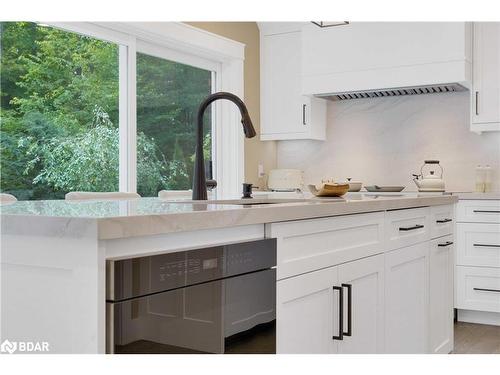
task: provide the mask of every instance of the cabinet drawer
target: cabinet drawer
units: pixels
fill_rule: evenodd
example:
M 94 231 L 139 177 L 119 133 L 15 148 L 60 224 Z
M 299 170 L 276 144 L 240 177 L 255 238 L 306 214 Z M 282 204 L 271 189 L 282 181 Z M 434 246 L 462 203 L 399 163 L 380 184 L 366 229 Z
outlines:
M 384 230 L 384 212 L 361 214 L 306 220 L 266 224 L 266 237 L 277 238 L 277 276 L 278 280 L 292 276 L 316 270 L 376 254 L 383 252 Z
M 456 266 L 456 308 L 469 310 L 473 310 L 495 312 L 500 312 L 500 268 Z
M 460 200 L 457 206 L 457 222 L 473 222 L 496 223 L 500 223 L 500 200 Z
M 454 209 L 453 205 L 442 205 L 440 206 L 434 206 L 430 207 L 430 224 L 431 238 L 437 238 L 446 235 L 452 234 L 454 226 Z
M 459 223 L 457 226 L 457 265 L 473 266 L 500 267 L 500 224 L 478 223 Z
M 428 240 L 430 239 L 429 220 L 429 207 L 419 208 L 403 210 L 389 211 L 386 214 L 385 230 L 386 236 L 385 235 L 387 249 L 391 250 L 407 246 Z

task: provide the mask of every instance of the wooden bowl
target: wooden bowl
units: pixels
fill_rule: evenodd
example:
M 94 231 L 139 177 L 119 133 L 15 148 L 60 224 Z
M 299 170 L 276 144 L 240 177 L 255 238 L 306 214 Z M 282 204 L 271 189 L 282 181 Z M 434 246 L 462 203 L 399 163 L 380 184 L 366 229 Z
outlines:
M 309 189 L 315 196 L 320 197 L 338 197 L 342 196 L 348 192 L 349 188 L 349 184 L 343 184 L 323 183 L 319 189 L 314 185 L 308 185 Z

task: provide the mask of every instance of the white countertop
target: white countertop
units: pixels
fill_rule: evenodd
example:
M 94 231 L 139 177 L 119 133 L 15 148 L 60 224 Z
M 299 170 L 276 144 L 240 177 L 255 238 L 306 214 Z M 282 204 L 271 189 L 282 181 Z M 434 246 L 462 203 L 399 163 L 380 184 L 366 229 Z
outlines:
M 171 201 L 158 198 L 144 198 L 127 200 L 105 201 L 72 201 L 58 200 L 36 201 L 22 201 L 0 206 L 0 211 L 2 218 L 2 233 L 14 233 L 34 231 L 42 231 L 40 223 L 53 223 L 42 227 L 54 228 L 64 226 L 65 230 L 83 231 L 87 224 L 96 223 L 99 239 L 110 239 L 121 238 L 235 226 L 350 214 L 456 203 L 457 197 L 441 195 L 392 195 L 388 196 L 361 194 L 347 194 L 342 198 L 319 198 L 290 200 L 268 199 L 254 199 L 248 202 L 263 204 L 243 205 L 219 203 L 212 201 Z
M 452 195 L 456 195 L 461 200 L 500 200 L 500 192 L 490 192 L 486 193 L 472 192 L 467 192 L 463 193 L 452 193 Z

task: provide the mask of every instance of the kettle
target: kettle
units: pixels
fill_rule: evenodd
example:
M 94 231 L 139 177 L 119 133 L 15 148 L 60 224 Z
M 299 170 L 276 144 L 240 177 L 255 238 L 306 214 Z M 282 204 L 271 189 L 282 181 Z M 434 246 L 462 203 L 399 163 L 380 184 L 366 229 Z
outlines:
M 423 166 L 421 167 L 420 174 L 413 174 L 413 180 L 417 186 L 419 192 L 445 192 L 445 184 L 443 178 L 443 169 L 440 164 L 438 160 L 425 160 Z M 424 175 L 423 169 L 427 166 L 431 166 L 428 174 Z M 440 170 L 439 175 L 435 173 L 438 166 Z

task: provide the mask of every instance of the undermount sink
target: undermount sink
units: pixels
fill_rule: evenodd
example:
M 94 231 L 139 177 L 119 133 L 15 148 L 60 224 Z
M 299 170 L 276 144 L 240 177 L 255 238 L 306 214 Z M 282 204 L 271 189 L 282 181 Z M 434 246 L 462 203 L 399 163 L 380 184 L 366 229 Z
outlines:
M 235 205 L 267 205 L 274 204 L 293 203 L 297 203 L 310 201 L 308 199 L 294 198 L 287 199 L 279 198 L 275 199 L 261 198 L 263 199 L 255 198 L 250 198 L 248 199 L 238 199 L 218 200 L 214 200 L 202 201 L 211 204 Z
M 311 198 L 252 198 L 242 199 L 198 200 L 167 200 L 165 201 L 171 204 L 188 204 L 221 205 L 234 205 L 247 206 L 287 204 L 294 203 L 318 203 L 345 202 L 345 199 L 341 197 L 313 197 Z

